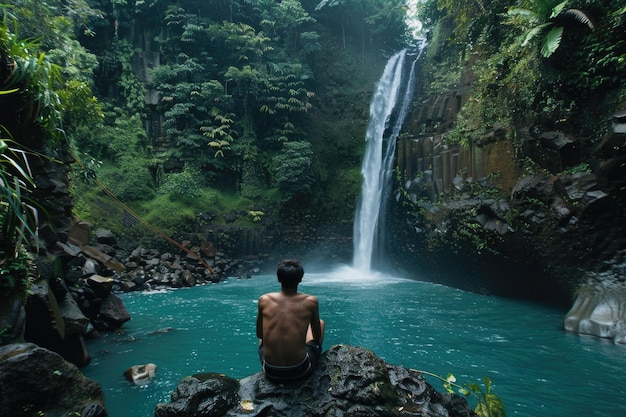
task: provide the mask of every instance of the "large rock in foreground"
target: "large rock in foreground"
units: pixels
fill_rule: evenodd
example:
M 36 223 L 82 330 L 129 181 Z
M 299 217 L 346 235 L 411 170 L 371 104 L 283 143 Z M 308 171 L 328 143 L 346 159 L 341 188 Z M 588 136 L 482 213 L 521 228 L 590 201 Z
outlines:
M 336 345 L 323 353 L 316 369 L 312 375 L 303 381 L 281 384 L 271 382 L 261 372 L 240 380 L 217 374 L 200 374 L 184 378 L 171 396 L 171 402 L 158 404 L 155 413 L 155 417 L 185 417 L 198 416 L 207 417 L 262 416 L 285 417 L 323 416 L 330 417 L 353 416 L 357 417 L 380 416 L 413 416 L 468 417 L 476 415 L 461 396 L 438 392 L 424 380 L 419 372 L 388 364 L 367 349 L 343 345 Z
M 71 416 L 84 417 L 107 417 L 108 413 L 104 405 L 104 396 L 101 386 L 96 382 L 85 377 L 76 366 L 64 360 L 60 355 L 31 343 L 9 344 L 0 347 L 0 413 L 0 417 L 32 416 L 61 417 Z

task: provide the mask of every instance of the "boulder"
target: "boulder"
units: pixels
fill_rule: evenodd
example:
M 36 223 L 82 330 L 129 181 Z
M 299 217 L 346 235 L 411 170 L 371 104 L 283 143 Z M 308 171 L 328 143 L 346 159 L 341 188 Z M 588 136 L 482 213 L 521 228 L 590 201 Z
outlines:
M 58 300 L 58 304 L 61 316 L 65 325 L 65 336 L 70 335 L 79 335 L 86 334 L 89 324 L 89 320 L 80 309 L 70 292 L 66 292 L 62 299 Z
M 141 365 L 135 365 L 127 369 L 123 374 L 129 382 L 131 382 L 136 385 L 145 385 L 149 383 L 155 376 L 158 365 L 151 363 Z
M 108 296 L 112 291 L 114 280 L 109 277 L 105 277 L 98 275 L 92 275 L 85 280 L 86 282 L 96 295 L 103 298 Z
M 584 334 L 610 339 L 617 343 L 626 343 L 626 297 L 626 285 L 622 284 L 617 285 L 605 282 L 603 286 L 589 286 L 579 289 L 574 304 L 565 316 L 563 324 L 565 330 L 573 333 Z
M 56 298 L 47 280 L 39 280 L 31 285 L 30 290 L 31 294 L 28 298 L 26 307 L 27 325 L 27 333 L 26 338 L 29 339 L 29 329 L 32 336 L 39 336 L 53 333 L 58 337 L 62 338 L 65 337 L 65 324 Z M 31 340 L 36 343 L 41 344 L 39 340 Z M 43 336 L 41 342 L 46 342 Z
M 28 297 L 25 310 L 26 314 L 26 319 L 24 335 L 24 340 L 58 353 L 67 360 L 78 366 L 86 366 L 91 359 L 85 345 L 83 335 L 87 333 L 89 325 L 89 319 L 84 315 L 71 294 L 64 286 L 59 286 L 64 292 L 59 291 L 59 295 L 55 296 L 50 284 L 46 279 L 36 281 L 31 287 L 31 295 Z
M 104 244 L 112 246 L 117 246 L 117 241 L 112 231 L 111 231 L 107 229 L 98 229 L 95 233 L 97 241 L 102 244 Z
M 23 340 L 25 327 L 26 313 L 22 299 L 12 299 L 0 296 L 0 329 L 5 330 L 0 335 L 0 345 L 11 343 Z
M 107 417 L 108 413 L 104 404 L 104 394 L 99 384 L 83 375 L 77 367 L 64 360 L 60 355 L 31 343 L 9 344 L 0 347 L 0 413 L 0 417 L 11 417 L 29 415 L 62 416 Z
M 89 223 L 82 221 L 75 221 L 72 227 L 68 232 L 68 242 L 75 245 L 79 247 L 88 244 L 90 240 L 91 232 L 91 228 Z
M 116 330 L 122 327 L 123 324 L 131 319 L 131 317 L 120 298 L 114 294 L 111 293 L 103 300 L 98 315 L 100 320 L 97 320 L 95 324 L 98 329 L 105 330 Z
M 388 364 L 369 350 L 346 345 L 335 345 L 321 355 L 318 365 L 311 376 L 303 380 L 286 383 L 275 383 L 266 378 L 263 371 L 239 380 L 220 374 L 199 374 L 184 378 L 172 394 L 170 402 L 158 404 L 155 411 L 155 417 L 171 417 L 202 416 L 206 417 L 264 416 L 283 417 L 328 416 L 336 417 L 347 416 L 450 416 L 467 417 L 476 416 L 465 400 L 456 394 L 440 393 L 427 383 L 418 371 Z

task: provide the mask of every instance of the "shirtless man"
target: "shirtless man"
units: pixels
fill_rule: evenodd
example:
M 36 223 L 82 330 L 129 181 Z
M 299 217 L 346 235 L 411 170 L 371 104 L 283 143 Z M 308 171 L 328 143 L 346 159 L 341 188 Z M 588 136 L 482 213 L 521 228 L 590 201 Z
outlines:
M 324 334 L 324 321 L 319 319 L 318 301 L 316 297 L 311 295 L 298 293 L 297 288 L 302 279 L 304 272 L 302 265 L 296 260 L 284 260 L 279 264 L 277 272 L 278 280 L 281 284 L 281 291 L 264 294 L 259 298 L 256 331 L 259 341 L 259 355 L 264 372 L 270 379 L 279 380 L 290 380 L 302 378 L 310 375 L 322 350 L 322 345 Z

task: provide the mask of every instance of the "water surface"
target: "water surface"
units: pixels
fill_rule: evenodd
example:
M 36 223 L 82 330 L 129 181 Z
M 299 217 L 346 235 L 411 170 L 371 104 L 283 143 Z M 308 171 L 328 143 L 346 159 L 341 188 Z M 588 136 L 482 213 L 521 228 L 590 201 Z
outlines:
M 331 274 L 306 274 L 299 290 L 319 296 L 321 317 L 326 320 L 325 349 L 334 344 L 357 345 L 371 350 L 390 363 L 443 375 L 453 373 L 460 384 L 481 383 L 484 376 L 492 379 L 494 392 L 503 399 L 508 416 L 597 416 L 626 417 L 626 388 L 621 374 L 626 364 L 626 346 L 613 344 L 605 340 L 568 334 L 562 331 L 562 319 L 566 312 L 530 303 L 470 293 L 434 284 L 379 275 L 358 276 L 359 272 L 346 268 Z M 223 283 L 178 290 L 123 294 L 122 298 L 133 319 L 124 325 L 125 334 L 108 334 L 87 344 L 93 359 L 83 372 L 103 385 L 110 417 L 153 416 L 156 403 L 169 401 L 170 394 L 184 376 L 202 372 L 219 372 L 239 379 L 260 371 L 256 349 L 258 342 L 255 335 L 256 301 L 262 293 L 279 289 L 275 276 L 260 276 L 247 280 L 230 280 Z M 158 364 L 156 379 L 146 386 L 131 386 L 121 374 L 130 366 L 150 362 Z M 444 391 L 439 381 L 428 378 L 438 391 Z

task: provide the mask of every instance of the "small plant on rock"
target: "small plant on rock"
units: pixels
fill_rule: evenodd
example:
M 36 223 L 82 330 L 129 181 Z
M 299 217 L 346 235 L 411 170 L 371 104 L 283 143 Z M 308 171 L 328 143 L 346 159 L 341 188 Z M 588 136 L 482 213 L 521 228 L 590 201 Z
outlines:
M 468 385 L 461 385 L 456 383 L 456 377 L 452 374 L 448 374 L 445 378 L 439 375 L 425 371 L 415 370 L 418 372 L 441 380 L 447 392 L 460 394 L 466 397 L 473 396 L 478 402 L 475 411 L 478 416 L 483 417 L 506 417 L 504 406 L 500 398 L 491 391 L 492 385 L 491 380 L 487 377 L 484 378 L 485 390 L 476 383 L 471 383 Z

